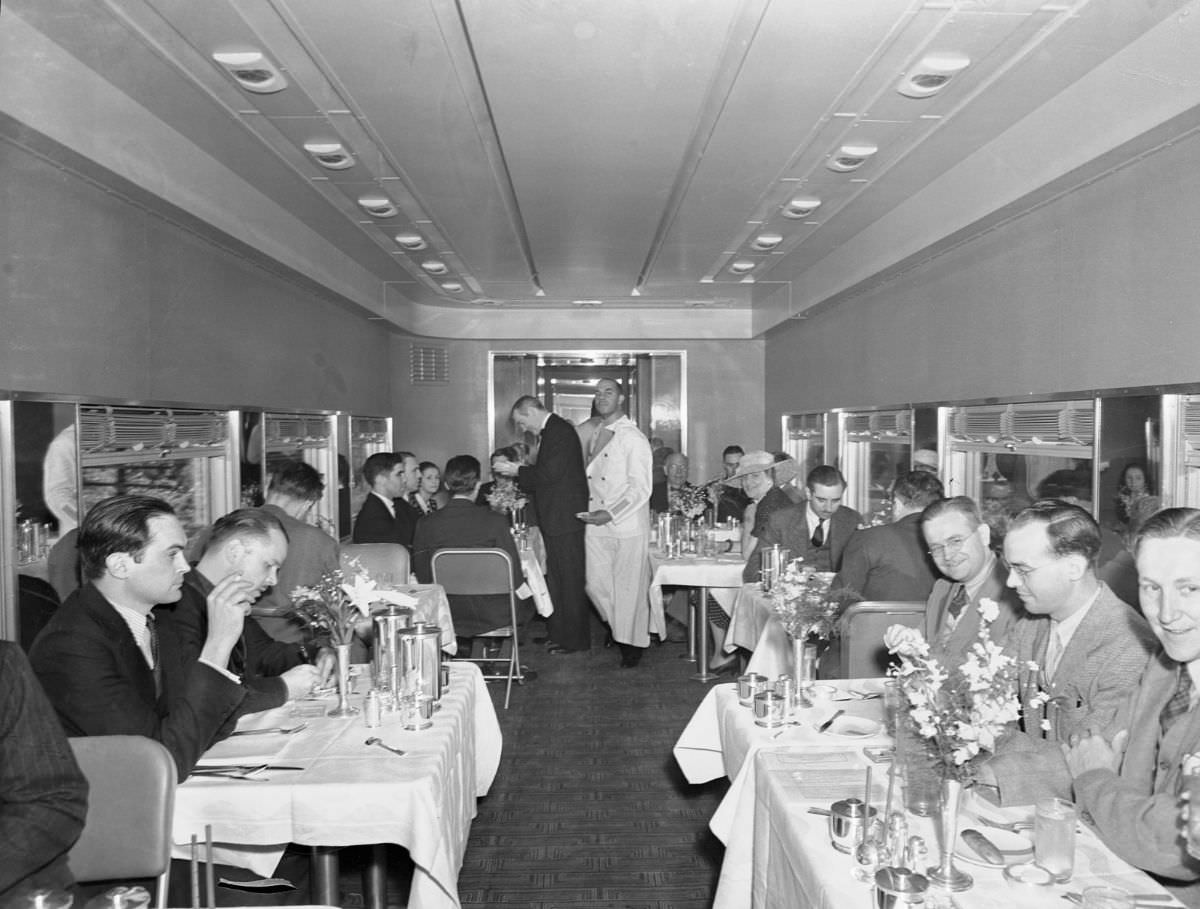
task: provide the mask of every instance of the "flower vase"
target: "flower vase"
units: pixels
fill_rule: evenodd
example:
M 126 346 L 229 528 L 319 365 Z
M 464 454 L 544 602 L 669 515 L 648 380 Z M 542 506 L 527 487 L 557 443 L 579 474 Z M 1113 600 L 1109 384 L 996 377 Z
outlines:
M 973 878 L 954 867 L 954 848 L 957 838 L 958 813 L 963 790 L 962 781 L 947 778 L 942 781 L 941 811 L 937 819 L 937 832 L 941 856 L 939 865 L 927 869 L 927 876 L 931 883 L 953 892 L 968 890 L 973 884 Z
M 335 644 L 337 679 L 338 702 L 337 706 L 329 710 L 326 715 L 332 717 L 351 717 L 359 714 L 359 708 L 349 705 L 350 681 L 350 660 L 351 644 Z
M 818 652 L 817 654 L 817 644 L 806 635 L 791 639 L 793 655 L 793 673 L 798 689 L 808 689 L 815 683 L 816 679 Z

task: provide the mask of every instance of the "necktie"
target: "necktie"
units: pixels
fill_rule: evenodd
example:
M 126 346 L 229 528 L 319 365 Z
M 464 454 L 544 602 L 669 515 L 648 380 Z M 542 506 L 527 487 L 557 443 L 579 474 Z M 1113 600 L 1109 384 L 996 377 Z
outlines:
M 1052 681 L 1064 650 L 1057 626 L 1052 626 L 1046 652 L 1044 669 L 1047 681 Z
M 821 548 L 825 541 L 825 535 L 824 522 L 823 520 L 818 523 L 818 527 L 815 529 L 811 539 L 811 543 L 814 548 Z
M 156 691 L 156 695 L 160 695 L 162 691 L 162 676 L 159 655 L 159 643 L 155 617 L 151 614 L 147 614 L 146 621 L 152 664 L 152 670 Z
M 961 615 L 968 602 L 968 597 L 964 584 L 958 584 L 948 606 L 948 613 L 953 619 L 957 620 Z
M 1175 692 L 1164 706 L 1160 714 L 1160 724 L 1161 732 L 1165 735 L 1174 723 L 1186 714 L 1190 708 L 1192 681 L 1186 665 L 1180 664 L 1178 671 L 1179 676 Z

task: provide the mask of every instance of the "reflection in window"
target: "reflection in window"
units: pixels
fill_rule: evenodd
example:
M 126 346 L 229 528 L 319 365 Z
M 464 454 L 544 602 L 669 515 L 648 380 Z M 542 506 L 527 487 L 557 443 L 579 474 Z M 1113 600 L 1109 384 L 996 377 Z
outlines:
M 804 479 L 814 467 L 827 463 L 825 445 L 826 417 L 821 413 L 786 415 L 783 428 L 784 452 L 796 460 L 801 466 L 799 484 L 803 483 Z
M 204 459 L 186 459 L 94 467 L 84 466 L 82 472 L 83 478 L 82 499 L 85 513 L 94 505 L 114 495 L 133 494 L 153 496 L 167 501 L 174 509 L 190 536 L 197 530 L 211 523 L 208 487 Z
M 896 478 L 910 471 L 912 446 L 911 439 L 912 410 L 840 414 L 841 439 L 840 446 L 842 471 L 847 481 L 845 504 L 859 511 L 867 523 L 874 525 L 890 522 L 890 489 Z

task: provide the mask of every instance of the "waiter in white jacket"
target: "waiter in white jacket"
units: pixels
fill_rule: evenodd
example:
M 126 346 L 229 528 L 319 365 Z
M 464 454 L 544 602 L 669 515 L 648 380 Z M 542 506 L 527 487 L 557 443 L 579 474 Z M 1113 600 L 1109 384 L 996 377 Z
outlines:
M 598 381 L 594 401 L 596 411 L 603 421 L 592 437 L 586 453 L 590 511 L 579 516 L 586 524 L 586 592 L 610 628 L 612 637 L 621 649 L 621 668 L 635 668 L 649 642 L 650 609 L 648 596 L 649 576 L 648 554 L 650 521 L 649 502 L 652 486 L 652 456 L 648 440 L 624 412 L 625 396 L 618 382 L 605 378 Z

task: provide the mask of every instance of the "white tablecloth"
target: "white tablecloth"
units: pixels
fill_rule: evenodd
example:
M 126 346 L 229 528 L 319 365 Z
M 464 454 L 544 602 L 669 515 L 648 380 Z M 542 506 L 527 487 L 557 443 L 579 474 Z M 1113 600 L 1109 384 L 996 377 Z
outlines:
M 498 721 L 480 671 L 473 663 L 450 663 L 450 683 L 430 728 L 409 732 L 400 727 L 397 714 L 385 714 L 382 727 L 367 729 L 362 716 L 346 719 L 306 716 L 307 730 L 288 736 L 268 735 L 237 737 L 218 744 L 205 757 L 247 763 L 256 749 L 262 761 L 304 767 L 303 771 L 267 771 L 261 780 L 249 781 L 191 777 L 177 790 L 174 830 L 174 855 L 187 859 L 193 833 L 203 841 L 205 824 L 212 824 L 217 860 L 271 875 L 287 843 L 333 846 L 395 843 L 407 848 L 415 864 L 409 907 L 458 907 L 457 879 L 478 797 L 487 793 L 498 769 L 502 743 Z M 265 728 L 297 724 L 290 705 L 243 718 L 239 728 Z M 403 757 L 363 743 L 371 735 L 407 752 Z M 319 702 L 330 708 L 335 700 Z
M 651 576 L 649 592 L 651 613 L 649 630 L 665 638 L 665 620 L 663 611 L 662 586 L 706 587 L 726 612 L 731 611 L 738 590 L 743 585 L 741 576 L 744 563 L 739 556 L 726 555 L 715 558 L 702 558 L 691 556 L 675 559 L 666 559 L 660 550 L 652 548 L 649 553 Z
M 386 588 L 412 597 L 417 601 L 413 607 L 416 616 L 421 620 L 437 625 L 440 630 L 440 639 L 443 651 L 454 655 L 457 646 L 453 623 L 448 599 L 442 586 L 437 584 L 395 584 Z M 387 611 L 385 605 L 373 611 Z
M 773 678 L 784 673 L 794 674 L 791 643 L 785 630 L 774 614 L 769 596 L 756 584 L 745 584 L 737 593 L 732 607 L 730 625 L 725 638 L 725 650 L 730 653 L 738 646 L 752 653 L 747 669 Z
M 554 608 L 546 583 L 542 566 L 534 549 L 530 547 L 519 551 L 522 569 L 524 573 L 529 596 L 533 598 L 536 610 L 540 616 L 547 617 L 553 614 Z M 523 592 L 518 590 L 519 595 Z

